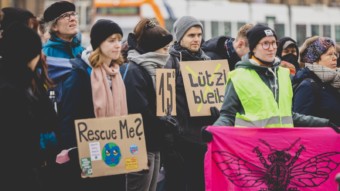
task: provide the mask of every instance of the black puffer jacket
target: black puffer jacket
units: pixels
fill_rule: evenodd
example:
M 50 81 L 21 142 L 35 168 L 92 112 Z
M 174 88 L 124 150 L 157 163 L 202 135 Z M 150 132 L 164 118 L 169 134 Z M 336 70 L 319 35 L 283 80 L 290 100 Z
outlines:
M 236 63 L 241 60 L 233 46 L 233 43 L 235 39 L 230 37 L 224 36 L 218 36 L 220 37 L 215 37 L 206 41 L 202 44 L 202 50 L 213 60 L 226 59 L 228 60 L 229 70 L 234 70 Z

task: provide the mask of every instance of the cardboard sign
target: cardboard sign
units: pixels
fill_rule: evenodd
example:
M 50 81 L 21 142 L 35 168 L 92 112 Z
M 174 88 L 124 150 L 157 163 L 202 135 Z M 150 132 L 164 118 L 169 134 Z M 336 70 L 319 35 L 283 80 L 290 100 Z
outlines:
M 156 69 L 156 90 L 157 110 L 157 116 L 164 116 L 168 114 L 175 116 L 176 114 L 176 95 L 175 74 L 175 69 Z
M 220 109 L 223 103 L 226 83 L 227 79 L 227 75 L 229 71 L 228 60 L 208 60 L 206 61 L 190 61 L 180 62 L 180 69 L 182 74 L 188 105 L 190 112 L 190 116 L 207 116 L 211 115 L 210 111 L 210 107 L 215 106 Z
M 148 169 L 147 162 L 147 155 L 142 118 L 140 114 L 133 114 L 124 116 L 105 118 L 96 118 L 75 120 L 75 128 L 76 132 L 80 166 L 82 170 L 82 178 L 91 177 L 96 177 L 134 172 L 140 171 L 144 169 Z

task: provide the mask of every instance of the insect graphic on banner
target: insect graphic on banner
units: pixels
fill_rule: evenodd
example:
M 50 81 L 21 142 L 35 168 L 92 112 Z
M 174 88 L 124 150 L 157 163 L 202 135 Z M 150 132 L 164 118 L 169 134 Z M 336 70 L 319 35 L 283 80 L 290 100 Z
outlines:
M 322 184 L 329 178 L 329 174 L 339 166 L 340 161 L 335 158 L 340 157 L 340 152 L 327 152 L 319 154 L 295 165 L 302 152 L 307 150 L 304 145 L 300 145 L 298 150 L 296 152 L 293 158 L 288 151 L 293 148 L 296 143 L 300 141 L 300 137 L 288 148 L 280 150 L 273 149 L 265 140 L 260 139 L 258 140 L 266 146 L 271 150 L 266 159 L 258 146 L 253 149 L 253 151 L 257 156 L 262 166 L 252 163 L 233 154 L 226 151 L 213 151 L 213 159 L 220 170 L 233 184 L 239 187 L 250 188 L 254 187 L 267 186 L 258 191 L 299 191 L 298 188 L 309 187 L 316 187 Z

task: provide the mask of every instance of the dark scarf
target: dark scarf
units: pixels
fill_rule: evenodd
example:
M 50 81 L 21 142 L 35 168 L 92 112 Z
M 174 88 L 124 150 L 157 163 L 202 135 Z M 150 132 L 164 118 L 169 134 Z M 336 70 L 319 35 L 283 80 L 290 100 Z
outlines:
M 173 46 L 172 46 L 170 50 L 170 54 L 176 55 L 179 59 L 181 62 L 181 60 L 183 61 L 200 60 L 210 60 L 210 58 L 203 52 L 201 48 L 200 48 L 198 52 L 191 52 L 187 49 L 182 47 L 178 42 L 175 42 Z

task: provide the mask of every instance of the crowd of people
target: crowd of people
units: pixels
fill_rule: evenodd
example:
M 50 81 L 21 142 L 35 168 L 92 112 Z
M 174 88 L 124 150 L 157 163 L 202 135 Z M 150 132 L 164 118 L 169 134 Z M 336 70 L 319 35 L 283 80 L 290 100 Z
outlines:
M 221 36 L 203 41 L 204 28 L 199 20 L 191 16 L 183 16 L 177 19 L 173 26 L 173 33 L 157 24 L 153 19 L 142 18 L 122 43 L 123 33 L 119 23 L 112 20 L 100 19 L 91 26 L 90 37 L 90 48 L 82 46 L 75 5 L 67 1 L 58 1 L 46 8 L 42 18 L 37 18 L 28 10 L 12 7 L 1 8 L 0 15 L 0 119 L 3 124 L 2 135 L 3 154 L 7 157 L 1 157 L 5 177 L 4 186 L 10 190 L 18 190 L 23 187 L 28 190 L 42 191 L 65 190 L 105 190 L 110 189 L 120 191 L 201 191 L 205 190 L 204 171 L 204 156 L 206 149 L 205 127 L 210 125 L 221 126 L 278 128 L 308 127 L 331 127 L 336 128 L 340 126 L 340 85 L 339 48 L 332 38 L 320 36 L 308 37 L 300 47 L 292 37 L 277 38 L 276 31 L 262 24 L 246 24 L 240 28 L 236 37 Z M 74 120 L 79 119 L 119 116 L 137 113 L 142 115 L 145 134 L 148 165 L 149 169 L 138 172 L 85 179 L 81 177 Z M 228 59 L 229 70 L 222 108 L 210 107 L 211 116 L 195 117 L 190 114 L 179 62 L 186 61 L 219 60 Z M 156 116 L 156 71 L 159 67 L 175 69 L 176 99 L 177 116 Z M 158 178 L 165 172 L 164 185 L 159 184 Z

